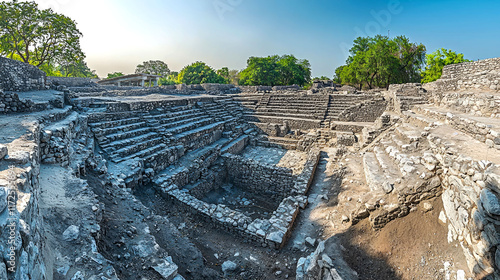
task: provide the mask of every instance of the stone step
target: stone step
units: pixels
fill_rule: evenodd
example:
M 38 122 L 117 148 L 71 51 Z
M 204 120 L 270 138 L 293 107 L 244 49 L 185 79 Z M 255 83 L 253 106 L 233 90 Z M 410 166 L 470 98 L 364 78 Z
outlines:
M 126 157 L 138 152 L 141 150 L 148 149 L 152 147 L 162 143 L 165 140 L 161 137 L 157 137 L 146 141 L 140 142 L 136 142 L 135 144 L 124 147 L 119 149 L 112 152 L 111 157 Z
M 279 117 L 289 117 L 307 119 L 323 119 L 324 115 L 318 115 L 305 114 L 291 113 L 285 113 L 267 112 L 255 112 L 254 116 L 263 116 L 268 117 L 266 116 Z
M 110 128 L 118 126 L 126 125 L 140 122 L 144 121 L 139 117 L 135 117 L 133 118 L 120 119 L 118 120 L 101 122 L 89 123 L 89 126 L 93 129 L 103 129 Z
M 385 151 L 384 149 L 378 146 L 374 146 L 374 153 L 384 174 L 386 178 L 389 183 L 394 184 L 399 180 L 401 180 L 402 176 L 401 171 L 400 173 L 399 167 L 393 160 Z
M 143 158 L 144 164 L 146 168 L 152 167 L 155 171 L 162 170 L 174 163 L 178 160 L 177 156 L 172 155 L 177 153 L 178 146 L 168 146 L 144 157 Z
M 125 157 L 121 157 L 117 155 L 112 156 L 111 159 L 112 161 L 117 163 L 120 162 L 135 158 L 146 158 L 146 157 L 166 148 L 168 146 L 165 144 L 161 144 L 154 146 L 144 150 L 137 152 Z
M 155 129 L 151 127 L 143 127 L 145 128 L 141 128 L 133 130 L 106 135 L 102 141 L 100 141 L 100 143 L 105 144 L 119 140 L 121 140 L 138 136 L 154 131 Z
M 421 105 L 414 107 L 416 111 L 429 117 L 438 119 L 458 130 L 471 136 L 481 142 L 486 143 L 488 147 L 500 150 L 500 119 L 475 116 L 452 110 L 435 107 L 431 106 Z
M 220 121 L 222 122 L 218 122 L 210 124 L 191 130 L 175 135 L 175 139 L 178 141 L 184 141 L 184 139 L 187 139 L 191 137 L 196 134 L 203 134 L 201 135 L 208 133 L 217 127 L 226 123 L 228 122 L 226 121 Z
M 100 144 L 101 148 L 108 153 L 112 153 L 115 150 L 138 143 L 150 140 L 159 136 L 156 132 L 151 132 L 146 134 L 145 134 L 134 137 L 121 140 L 115 141 L 105 144 Z
M 413 110 L 409 110 L 403 112 L 404 117 L 406 118 L 406 122 L 407 122 L 413 125 L 422 129 L 433 127 L 434 127 L 443 123 L 442 122 L 437 120 L 437 119 L 430 117 L 417 113 L 416 114 Z
M 155 121 L 163 124 L 164 123 L 174 122 L 182 120 L 196 117 L 204 115 L 203 111 L 196 109 L 191 109 L 193 110 L 188 110 L 180 112 L 172 112 L 161 114 L 155 115 L 145 116 L 145 119 L 149 120 L 154 122 Z
M 148 126 L 146 122 L 142 121 L 144 122 L 139 122 L 130 124 L 126 124 L 118 126 L 106 128 L 94 131 L 95 136 L 103 136 L 130 131 L 146 127 Z
M 167 129 L 164 130 L 164 132 L 173 134 L 173 135 L 182 133 L 186 131 L 192 130 L 197 128 L 208 124 L 214 122 L 213 118 L 203 118 L 203 119 L 196 121 L 187 123 L 182 125 L 171 127 Z
M 402 152 L 393 141 L 381 141 L 382 146 L 381 147 L 386 153 L 394 162 L 399 167 L 400 173 L 404 176 L 415 174 L 423 168 L 420 164 L 421 160 L 421 156 L 413 156 L 409 154 Z
M 162 121 L 159 123 L 161 127 L 167 129 L 172 128 L 199 121 L 205 119 L 206 117 L 205 115 L 201 114 L 200 116 L 184 119 L 178 121 L 170 122 L 166 122 Z
M 396 125 L 395 131 L 396 133 L 405 144 L 411 144 L 420 140 L 422 136 L 422 131 L 419 129 L 408 123 L 403 123 L 397 126 Z
M 383 192 L 383 187 L 387 180 L 380 166 L 374 153 L 370 152 L 366 152 L 363 156 L 363 164 L 365 175 L 366 181 L 368 185 L 373 192 Z

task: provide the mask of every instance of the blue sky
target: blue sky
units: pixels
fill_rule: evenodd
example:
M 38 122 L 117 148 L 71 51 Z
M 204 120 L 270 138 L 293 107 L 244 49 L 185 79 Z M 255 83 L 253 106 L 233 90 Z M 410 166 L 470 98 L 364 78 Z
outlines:
M 217 69 L 225 66 L 231 69 L 245 69 L 247 57 L 272 55 L 292 54 L 299 58 L 308 59 L 312 66 L 313 76 L 332 76 L 335 68 L 343 64 L 347 56 L 347 51 L 356 37 L 380 34 L 393 36 L 405 35 L 413 42 L 424 43 L 429 54 L 439 48 L 447 48 L 463 53 L 466 58 L 474 60 L 500 56 L 500 15 L 500 1 L 467 1 L 455 0 L 436 1 L 372 0 L 362 1 L 350 0 L 310 1 L 287 0 L 63 0 L 35 0 L 43 8 L 49 7 L 74 19 L 83 35 L 82 48 L 86 54 L 89 67 L 96 70 L 101 77 L 115 71 L 133 73 L 136 65 L 147 60 L 164 60 L 171 70 L 177 71 L 186 65 L 196 61 L 203 61 Z

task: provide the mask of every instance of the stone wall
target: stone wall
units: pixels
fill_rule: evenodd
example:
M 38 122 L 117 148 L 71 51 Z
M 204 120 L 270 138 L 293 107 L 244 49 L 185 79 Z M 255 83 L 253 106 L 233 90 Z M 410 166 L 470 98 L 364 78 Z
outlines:
M 69 164 L 69 159 L 73 157 L 74 150 L 73 147 L 73 142 L 77 141 L 86 147 L 88 138 L 86 134 L 87 130 L 87 118 L 74 113 L 62 122 L 51 125 L 44 128 L 41 133 L 40 142 L 41 157 L 42 163 L 53 164 L 57 163 L 67 167 Z
M 34 105 L 34 102 L 30 100 L 20 100 L 18 94 L 16 93 L 4 93 L 1 88 L 0 91 L 0 114 L 14 113 L 19 112 L 27 112 L 31 111 Z
M 383 114 L 386 109 L 387 103 L 383 98 L 379 98 L 379 99 L 364 101 L 346 109 L 339 114 L 339 121 L 358 122 L 373 122 Z
M 46 274 L 43 254 L 45 245 L 43 222 L 39 207 L 39 198 L 40 194 L 39 179 L 40 168 L 39 145 L 40 126 L 37 121 L 25 125 L 30 129 L 23 137 L 22 143 L 8 145 L 7 157 L 4 153 L 0 156 L 0 162 L 3 161 L 10 166 L 9 170 L 5 170 L 10 178 L 0 179 L 0 238 L 3 242 L 0 246 L 0 253 L 3 259 L 0 263 L 0 275 L 8 275 L 8 279 L 20 280 L 25 279 L 47 279 Z M 15 202 L 15 207 L 9 206 L 6 201 Z M 10 247 L 9 240 L 13 241 Z
M 434 90 L 432 93 L 432 101 L 438 106 L 448 108 L 477 116 L 492 117 L 500 118 L 500 96 L 495 94 L 485 93 L 482 94 L 470 92 L 445 92 L 445 93 Z
M 442 168 L 441 179 L 443 190 L 442 199 L 446 216 L 440 219 L 449 221 L 448 226 L 449 232 L 448 237 L 449 241 L 456 240 L 460 241 L 468 263 L 470 270 L 480 277 L 493 274 L 495 280 L 499 277 L 498 273 L 500 266 L 500 231 L 498 227 L 500 223 L 500 179 L 498 175 L 498 167 L 486 160 L 476 161 L 453 152 L 454 148 L 441 144 L 442 139 L 435 137 L 428 137 L 433 152 Z
M 470 90 L 493 91 L 500 92 L 500 58 L 492 58 L 479 61 L 448 65 L 443 68 L 443 73 L 440 79 L 425 86 L 428 87 L 432 87 L 441 92 Z
M 46 76 L 46 81 L 47 85 L 52 86 L 65 86 L 70 88 L 75 87 L 97 87 L 98 85 L 89 78 L 73 77 L 56 77 L 48 76 L 47 78 Z
M 273 90 L 272 87 L 273 86 L 239 86 L 239 89 L 244 93 L 251 93 L 262 92 L 267 93 L 265 92 L 270 92 Z
M 258 194 L 269 195 L 277 199 L 282 199 L 287 195 L 294 184 L 295 178 L 290 169 L 279 167 L 273 165 L 260 163 L 256 161 L 244 158 L 240 156 L 229 154 L 223 154 L 228 175 L 228 181 L 237 186 Z
M 25 91 L 38 90 L 45 89 L 45 84 L 46 74 L 40 70 L 36 67 L 19 61 L 6 58 L 0 56 L 0 89 L 7 91 L 14 91 L 18 92 Z

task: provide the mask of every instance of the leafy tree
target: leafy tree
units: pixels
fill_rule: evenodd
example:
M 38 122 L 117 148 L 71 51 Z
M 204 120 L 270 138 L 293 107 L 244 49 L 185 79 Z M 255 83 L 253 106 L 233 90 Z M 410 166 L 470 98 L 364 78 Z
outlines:
M 315 77 L 314 76 L 313 81 L 320 80 L 332 80 L 330 78 L 325 76 L 320 76 L 322 77 Z
M 125 75 L 121 72 L 114 72 L 112 73 L 108 73 L 107 77 L 105 78 L 107 79 L 119 77 L 123 76 Z
M 231 84 L 238 85 L 240 84 L 240 71 L 233 69 L 234 70 L 229 70 L 229 81 Z
M 279 71 L 277 63 L 279 56 L 275 55 L 276 56 L 262 57 L 250 57 L 247 61 L 247 68 L 246 68 L 240 72 L 240 83 L 243 85 L 254 85 L 273 86 L 278 84 L 279 75 Z
M 457 53 L 451 50 L 447 50 L 443 48 L 434 52 L 426 56 L 426 66 L 425 70 L 422 74 L 422 82 L 425 83 L 435 81 L 441 77 L 443 68 L 447 65 L 465 62 L 469 62 L 470 60 L 464 58 L 464 55 L 460 53 Z
M 135 73 L 142 73 L 161 76 L 166 79 L 170 73 L 168 66 L 165 62 L 158 60 L 149 60 L 151 61 L 146 61 L 136 66 Z
M 80 38 L 82 35 L 76 26 L 75 22 L 66 16 L 55 13 L 52 9 L 42 10 L 38 10 L 38 5 L 34 2 L 0 2 L 0 54 L 12 58 L 16 58 L 22 61 L 36 66 L 49 65 L 54 65 L 66 61 L 73 61 L 82 62 L 85 56 L 80 47 Z
M 336 83 L 341 84 L 343 83 L 341 77 L 342 70 L 347 66 L 345 65 L 343 65 L 338 67 L 335 69 L 334 78 L 333 76 L 333 81 Z
M 167 76 L 169 77 L 164 78 L 160 78 L 159 80 L 159 84 L 162 85 L 174 85 L 178 83 L 178 72 L 173 71 Z
M 203 62 L 196 62 L 183 68 L 180 72 L 177 79 L 178 83 L 191 84 L 214 83 L 222 83 L 220 84 L 226 83 L 226 80 L 214 71 L 215 70 Z
M 300 60 L 291 55 L 278 56 L 277 54 L 272 56 L 264 57 L 250 57 L 247 61 L 247 68 L 246 68 L 240 72 L 240 84 L 247 85 L 264 85 L 268 86 L 283 85 L 289 85 L 296 84 L 302 86 L 310 82 L 311 80 L 311 70 L 310 63 L 306 60 Z
M 58 68 L 62 75 L 62 76 L 69 77 L 79 77 L 94 78 L 98 78 L 98 77 L 95 70 L 90 70 L 90 69 L 84 61 L 79 61 L 77 62 L 72 62 L 61 64 Z
M 223 68 L 217 70 L 216 73 L 220 76 L 225 79 L 225 82 L 226 84 L 230 82 L 229 75 L 229 69 L 227 67 L 223 67 Z
M 344 84 L 357 85 L 360 89 L 364 87 L 372 88 L 377 87 L 387 87 L 391 84 L 399 83 L 420 82 L 420 70 L 424 62 L 426 47 L 422 44 L 411 43 L 407 37 L 401 36 L 391 39 L 386 36 L 378 35 L 374 37 L 360 37 L 354 40 L 354 44 L 350 51 L 350 55 L 346 62 L 346 65 L 338 67 L 335 72 L 335 80 Z

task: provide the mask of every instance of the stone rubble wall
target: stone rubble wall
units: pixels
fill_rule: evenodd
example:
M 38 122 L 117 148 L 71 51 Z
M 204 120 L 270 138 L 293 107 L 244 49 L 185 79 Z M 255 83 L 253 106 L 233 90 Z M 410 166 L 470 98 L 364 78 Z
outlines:
M 88 134 L 87 118 L 76 113 L 74 113 L 64 121 L 64 123 L 59 123 L 53 126 L 48 126 L 42 130 L 40 138 L 40 146 L 42 163 L 51 164 L 59 164 L 62 166 L 69 166 L 70 162 L 70 158 L 72 158 L 74 153 L 73 144 L 76 142 L 86 146 L 88 139 Z
M 63 86 L 70 88 L 77 88 L 81 87 L 83 88 L 94 87 L 98 87 L 97 83 L 93 82 L 91 78 L 75 77 L 56 77 L 48 76 L 47 75 L 46 80 L 47 85 L 52 87 Z
M 0 57 L 0 89 L 3 89 L 5 91 L 12 91 L 19 92 L 45 89 L 46 74 L 42 71 L 36 67 L 29 64 L 23 62 L 2 57 Z
M 24 112 L 28 112 L 32 111 L 34 104 L 34 102 L 30 100 L 20 100 L 18 94 L 16 93 L 4 93 L 1 88 L 0 91 L 0 114 L 15 113 Z
M 434 88 L 437 92 L 462 91 L 471 90 L 492 91 L 496 92 L 500 91 L 500 58 L 493 58 L 471 62 L 467 62 L 456 64 L 448 65 L 443 68 L 443 73 L 440 79 L 427 85 L 426 87 Z
M 272 86 L 239 86 L 239 89 L 244 93 L 255 93 L 260 92 L 267 93 L 273 91 Z
M 475 120 L 458 116 L 451 113 L 439 113 L 435 111 L 427 110 L 424 108 L 417 108 L 417 112 L 421 112 L 425 114 L 444 121 L 456 129 L 462 131 L 471 135 L 476 139 L 481 142 L 486 143 L 490 148 L 494 148 L 500 151 L 500 130 Z
M 473 115 L 478 116 L 491 117 L 500 118 L 500 96 L 493 94 L 481 94 L 469 92 L 447 92 L 445 93 L 436 91 L 432 91 L 432 98 L 434 103 L 439 106 L 456 110 Z
M 384 92 L 385 96 L 388 101 L 387 110 L 399 113 L 411 109 L 414 104 L 419 104 L 426 103 L 429 98 L 429 94 L 422 84 L 418 83 L 407 83 L 405 84 L 394 84 L 390 85 L 388 90 Z
M 229 154 L 221 155 L 224 159 L 227 170 L 228 177 L 228 181 L 237 186 L 257 194 L 268 195 L 279 200 L 286 196 L 294 184 L 295 178 L 292 173 L 292 170 L 274 165 L 261 163 L 250 159 L 246 159 L 240 156 Z
M 470 270 L 479 276 L 483 276 L 494 274 L 495 279 L 499 277 L 500 261 L 500 198 L 500 177 L 498 173 L 498 167 L 486 160 L 477 161 L 459 154 L 453 148 L 441 144 L 442 139 L 430 136 L 428 138 L 435 156 L 442 168 L 441 183 L 444 190 L 442 198 L 447 219 L 449 232 L 448 237 L 449 241 L 458 240 L 465 254 Z
M 43 254 L 45 250 L 43 220 L 39 207 L 40 188 L 39 183 L 40 161 L 39 141 L 40 129 L 39 122 L 30 124 L 30 131 L 23 137 L 25 142 L 21 147 L 8 147 L 8 155 L 4 158 L 5 154 L 1 155 L 0 161 L 4 160 L 10 166 L 9 171 L 12 176 L 11 180 L 0 179 L 0 240 L 4 241 L 0 248 L 0 253 L 3 257 L 3 261 L 0 261 L 0 275 L 7 275 L 12 280 L 31 279 L 46 280 L 46 267 L 44 262 L 45 258 Z M 12 267 L 9 263 L 11 250 L 7 243 L 11 235 L 15 236 L 14 248 L 15 272 L 7 274 L 7 268 Z M 15 208 L 7 208 L 7 195 L 9 191 L 15 193 L 17 204 Z
M 377 98 L 379 99 L 364 101 L 349 107 L 339 114 L 340 115 L 339 119 L 340 121 L 357 122 L 373 122 L 382 115 L 383 112 L 386 111 L 387 103 L 383 98 Z

